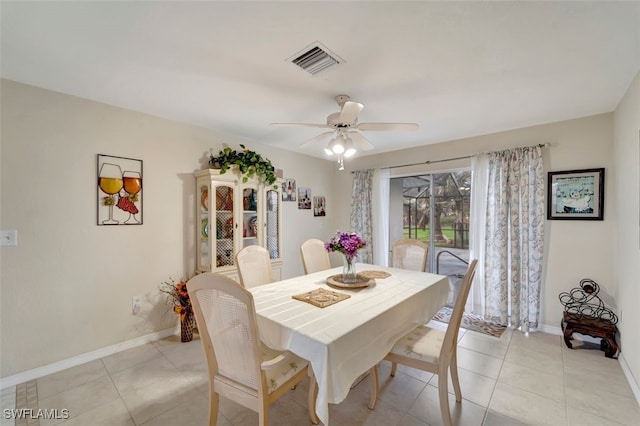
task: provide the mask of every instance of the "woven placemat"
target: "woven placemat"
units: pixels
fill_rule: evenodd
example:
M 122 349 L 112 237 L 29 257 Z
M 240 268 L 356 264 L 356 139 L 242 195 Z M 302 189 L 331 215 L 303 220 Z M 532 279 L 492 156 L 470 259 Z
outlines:
M 368 278 L 374 279 L 377 278 L 383 279 L 388 277 L 392 275 L 391 274 L 387 272 L 383 271 L 371 270 L 365 270 L 367 271 L 358 272 L 358 275 L 362 275 Z
M 329 290 L 322 288 L 320 288 L 315 290 L 308 292 L 292 296 L 292 298 L 298 300 L 309 303 L 315 306 L 322 308 L 329 306 L 351 297 L 350 295 Z
M 336 288 L 353 290 L 354 289 L 360 289 L 371 286 L 375 284 L 375 280 L 364 276 L 361 274 L 356 274 L 356 281 L 353 283 L 345 283 L 343 280 L 343 274 L 339 274 L 328 277 L 325 282 L 330 286 Z

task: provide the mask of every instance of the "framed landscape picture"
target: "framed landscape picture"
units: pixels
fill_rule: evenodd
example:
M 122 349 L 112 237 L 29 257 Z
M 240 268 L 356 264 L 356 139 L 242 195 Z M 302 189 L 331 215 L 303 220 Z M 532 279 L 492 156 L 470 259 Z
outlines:
M 553 172 L 548 172 L 547 211 L 547 219 L 562 220 L 603 220 L 604 194 L 604 167 L 595 169 L 589 169 Z

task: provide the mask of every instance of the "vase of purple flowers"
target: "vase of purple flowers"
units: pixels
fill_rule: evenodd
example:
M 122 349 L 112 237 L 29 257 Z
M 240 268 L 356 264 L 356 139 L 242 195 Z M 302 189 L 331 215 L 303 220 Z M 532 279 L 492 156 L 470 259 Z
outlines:
M 352 259 L 345 256 L 343 264 L 343 274 L 342 279 L 343 283 L 348 284 L 355 284 L 357 280 L 357 274 L 355 266 L 355 261 Z
M 365 247 L 366 243 L 355 233 L 337 231 L 335 235 L 331 238 L 329 242 L 325 243 L 325 249 L 329 252 L 338 252 L 344 254 L 343 275 L 343 282 L 347 284 L 354 284 L 357 280 L 357 275 L 355 265 L 355 260 L 358 250 Z

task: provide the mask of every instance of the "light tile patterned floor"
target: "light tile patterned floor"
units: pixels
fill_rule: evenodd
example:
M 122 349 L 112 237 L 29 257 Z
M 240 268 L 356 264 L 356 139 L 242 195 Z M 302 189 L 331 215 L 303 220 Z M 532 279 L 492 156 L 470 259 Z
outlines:
M 509 330 L 499 339 L 461 329 L 459 343 L 459 372 L 463 396 L 463 404 L 456 404 L 452 393 L 450 399 L 454 423 L 461 426 L 499 426 L 540 425 L 567 426 L 640 425 L 640 410 L 617 361 L 605 358 L 603 352 L 596 349 L 567 349 L 560 336 L 538 333 L 528 336 Z M 63 371 L 13 388 L 2 390 L 2 408 L 13 408 L 15 403 L 33 407 L 35 397 L 39 408 L 69 409 L 70 418 L 17 424 L 114 426 L 125 425 L 165 426 L 172 425 L 206 425 L 208 412 L 208 377 L 200 340 L 181 344 L 178 337 L 171 337 Z M 389 376 L 390 365 L 384 361 L 380 366 L 380 389 L 378 403 L 374 411 L 367 409 L 371 383 L 369 377 L 353 388 L 345 401 L 330 407 L 331 426 L 373 425 L 388 426 L 441 426 L 436 376 L 400 366 L 395 379 Z M 307 381 L 275 403 L 270 412 L 271 424 L 277 426 L 309 425 L 306 409 Z M 218 426 L 245 426 L 257 424 L 257 414 L 222 398 Z M 0 426 L 13 425 L 12 421 L 3 418 Z

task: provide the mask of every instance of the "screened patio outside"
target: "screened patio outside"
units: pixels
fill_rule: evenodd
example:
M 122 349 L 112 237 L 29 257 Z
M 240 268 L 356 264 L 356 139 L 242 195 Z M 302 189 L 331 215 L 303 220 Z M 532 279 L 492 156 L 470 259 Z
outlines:
M 430 251 L 429 271 L 449 276 L 453 284 L 457 287 L 468 266 L 469 254 L 469 224 L 471 177 L 471 170 L 456 171 L 397 178 L 402 180 L 403 200 L 403 237 L 408 238 L 415 238 L 429 244 L 433 232 L 433 245 Z M 433 181 L 433 192 L 431 189 Z

